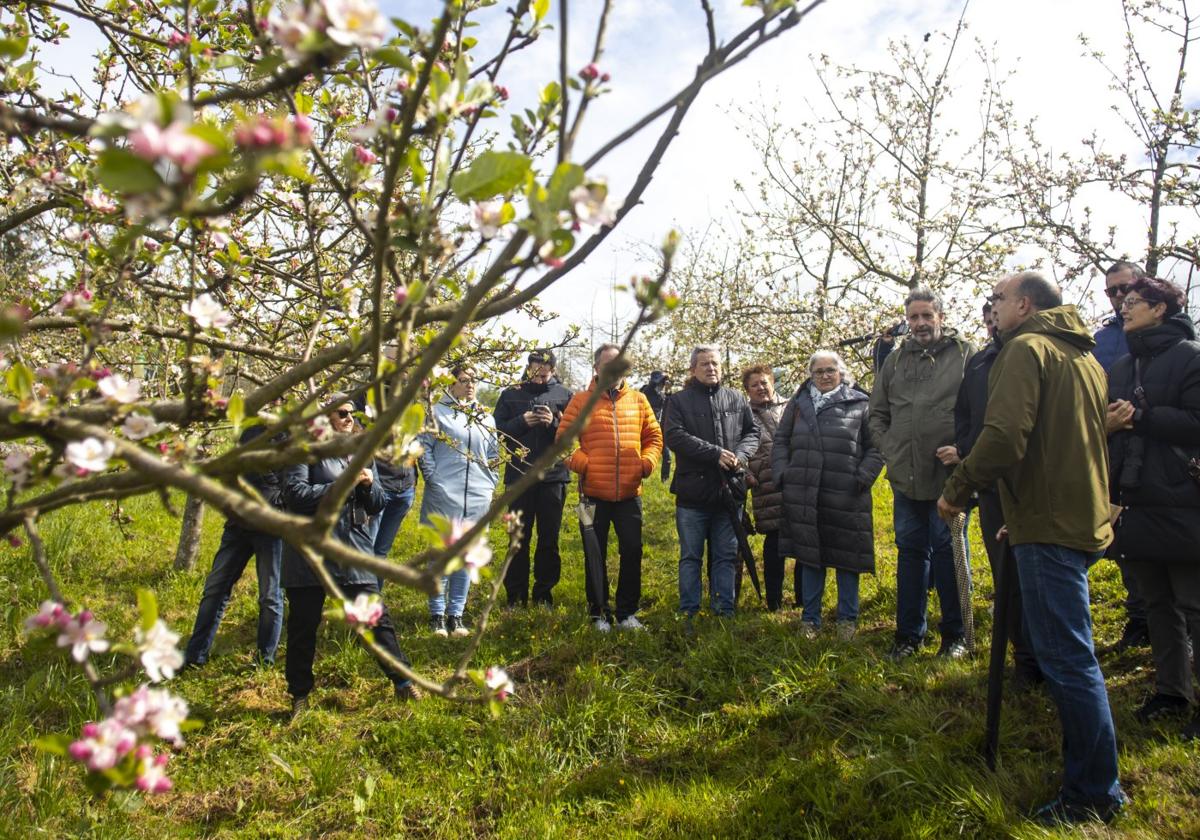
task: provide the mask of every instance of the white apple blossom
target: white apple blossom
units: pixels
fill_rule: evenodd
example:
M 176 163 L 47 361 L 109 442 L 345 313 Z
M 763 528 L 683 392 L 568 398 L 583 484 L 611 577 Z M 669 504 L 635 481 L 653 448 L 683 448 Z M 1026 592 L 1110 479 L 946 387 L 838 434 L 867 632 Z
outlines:
M 383 615 L 383 604 L 379 595 L 369 595 L 365 593 L 359 593 L 353 602 L 343 600 L 343 609 L 346 621 L 353 625 L 362 625 L 368 627 L 373 627 Z
M 314 417 L 309 420 L 307 425 L 309 433 L 314 440 L 319 442 L 329 439 L 333 433 L 332 425 L 328 417 L 322 414 Z
M 108 627 L 105 623 L 94 619 L 93 614 L 85 609 L 63 626 L 57 641 L 58 647 L 71 647 L 71 657 L 81 664 L 92 653 L 101 653 L 109 649 L 110 643 L 104 637 Z
M 472 210 L 472 218 L 470 227 L 481 235 L 485 239 L 491 239 L 502 233 L 505 227 L 503 218 L 505 203 L 502 199 L 493 199 L 474 203 Z
M 187 719 L 188 707 L 186 701 L 164 689 L 151 689 L 148 684 L 143 684 L 132 693 L 117 700 L 113 708 L 113 717 L 140 735 L 152 735 L 176 745 L 182 744 L 180 724 Z
M 498 666 L 490 666 L 485 673 L 485 684 L 495 695 L 498 700 L 503 701 L 514 692 L 514 685 L 504 669 Z
M 93 436 L 83 440 L 70 443 L 66 446 L 65 453 L 67 461 L 76 468 L 88 472 L 100 472 L 107 469 L 109 460 L 115 451 L 115 444 L 110 440 L 101 441 Z
M 282 10 L 275 8 L 268 17 L 268 29 L 272 38 L 289 60 L 299 60 L 305 57 L 305 51 L 302 46 L 312 35 L 315 30 L 321 23 L 321 9 L 315 4 L 308 10 L 303 2 L 294 2 Z
M 615 223 L 620 206 L 610 198 L 607 184 L 603 181 L 594 181 L 575 188 L 569 193 L 569 200 L 577 220 L 582 224 L 598 227 L 608 226 Z
M 128 379 L 118 374 L 112 374 L 100 380 L 98 384 L 98 389 L 105 398 L 119 403 L 126 404 L 136 402 L 140 397 L 141 382 L 138 378 Z
M 149 630 L 144 632 L 140 627 L 135 630 L 134 637 L 142 664 L 152 683 L 171 679 L 182 666 L 185 659 L 177 647 L 180 635 L 171 631 L 163 621 L 159 618 Z
M 232 323 L 233 319 L 209 293 L 203 293 L 187 304 L 183 305 L 183 312 L 194 320 L 201 329 L 215 328 L 222 329 Z
M 98 189 L 94 189 L 85 194 L 83 201 L 86 206 L 96 212 L 106 214 L 115 212 L 118 208 L 117 204 L 112 198 L 102 191 Z
M 160 424 L 149 414 L 142 412 L 133 412 L 127 416 L 121 428 L 125 436 L 131 440 L 137 441 L 153 435 L 165 428 L 165 424 Z
M 23 450 L 17 449 L 11 452 L 4 458 L 3 465 L 5 471 L 12 481 L 15 489 L 19 490 L 24 488 L 30 478 L 31 456 Z
M 366 50 L 374 50 L 382 45 L 386 35 L 386 20 L 373 0 L 324 0 L 323 5 L 328 25 L 324 33 L 335 43 L 345 46 L 356 46 Z

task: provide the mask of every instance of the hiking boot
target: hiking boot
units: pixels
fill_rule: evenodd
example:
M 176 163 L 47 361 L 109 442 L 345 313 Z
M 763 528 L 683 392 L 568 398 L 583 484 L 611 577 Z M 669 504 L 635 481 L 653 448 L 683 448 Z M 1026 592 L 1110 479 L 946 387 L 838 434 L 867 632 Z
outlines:
M 802 620 L 800 624 L 800 633 L 803 638 L 808 639 L 815 639 L 819 634 L 819 625 L 812 621 Z
M 969 656 L 970 651 L 963 637 L 956 637 L 954 638 L 944 638 L 937 654 L 938 657 L 949 659 L 961 659 Z
M 1106 805 L 1096 806 L 1074 803 L 1064 800 L 1061 795 L 1034 810 L 1030 815 L 1030 819 L 1037 824 L 1047 827 L 1078 824 L 1088 822 L 1101 822 L 1107 824 L 1123 811 L 1128 800 L 1122 793 L 1119 800 Z
M 643 631 L 647 629 L 645 625 L 634 615 L 630 615 L 616 624 L 617 628 L 621 630 Z
M 610 632 L 612 628 L 611 624 L 604 617 L 597 617 L 592 619 L 592 626 L 597 632 L 606 634 Z
M 837 622 L 835 631 L 837 639 L 841 642 L 849 642 L 855 638 L 857 630 L 856 622 L 852 621 L 842 620 Z
M 441 614 L 435 614 L 430 616 L 429 624 L 430 630 L 435 636 L 448 637 L 445 616 Z
M 896 639 L 887 656 L 895 663 L 918 654 L 920 642 L 909 639 Z
M 1184 698 L 1164 694 L 1156 693 L 1134 713 L 1136 718 L 1141 723 L 1150 723 L 1156 720 L 1186 713 L 1190 708 L 1190 703 Z
M 450 635 L 457 637 L 465 637 L 470 635 L 470 629 L 464 624 L 462 616 L 449 615 L 446 621 L 446 629 Z
M 423 700 L 425 696 L 424 692 L 416 685 L 409 681 L 406 685 L 397 685 L 394 690 L 395 699 L 400 702 L 404 703 L 409 702 L 417 702 Z
M 1136 647 L 1148 647 L 1150 642 L 1147 624 L 1143 621 L 1129 621 L 1125 624 L 1121 638 L 1112 646 L 1112 651 L 1119 654 Z
M 291 721 L 295 721 L 305 713 L 309 708 L 309 701 L 307 696 L 297 697 L 292 699 Z

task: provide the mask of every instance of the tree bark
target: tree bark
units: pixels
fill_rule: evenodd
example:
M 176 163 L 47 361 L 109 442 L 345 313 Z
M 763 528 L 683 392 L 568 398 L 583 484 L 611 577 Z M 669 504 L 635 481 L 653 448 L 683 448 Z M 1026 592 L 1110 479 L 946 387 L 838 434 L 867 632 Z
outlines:
M 174 569 L 180 571 L 190 571 L 194 568 L 199 551 L 204 509 L 203 501 L 200 497 L 189 494 L 186 499 L 180 536 L 174 562 Z

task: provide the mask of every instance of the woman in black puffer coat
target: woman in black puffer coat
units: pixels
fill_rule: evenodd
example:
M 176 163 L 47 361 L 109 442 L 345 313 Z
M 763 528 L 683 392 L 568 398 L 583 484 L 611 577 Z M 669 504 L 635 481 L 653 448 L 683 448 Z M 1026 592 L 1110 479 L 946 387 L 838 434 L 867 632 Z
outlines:
M 1187 712 L 1195 701 L 1188 637 L 1190 628 L 1192 646 L 1200 652 L 1200 483 L 1189 471 L 1189 461 L 1200 456 L 1200 348 L 1193 323 L 1182 311 L 1186 296 L 1171 282 L 1147 277 L 1134 283 L 1121 308 L 1130 354 L 1117 361 L 1110 372 L 1109 440 L 1111 501 L 1123 508 L 1115 529 L 1113 556 L 1128 565 L 1146 602 L 1151 645 L 1156 671 L 1156 692 L 1137 713 L 1144 722 L 1167 714 Z M 1200 736 L 1200 717 L 1188 726 L 1189 737 Z
M 882 454 L 870 441 L 867 423 L 869 395 L 848 383 L 845 364 L 837 353 L 819 350 L 809 361 L 810 377 L 790 400 L 775 432 L 771 460 L 776 485 L 782 488 L 783 514 L 781 523 L 780 554 L 803 564 L 804 634 L 814 636 L 821 622 L 821 604 L 827 567 L 837 572 L 839 636 L 846 639 L 853 635 L 858 612 L 858 576 L 865 572 L 874 573 L 874 540 L 871 489 L 883 466 Z

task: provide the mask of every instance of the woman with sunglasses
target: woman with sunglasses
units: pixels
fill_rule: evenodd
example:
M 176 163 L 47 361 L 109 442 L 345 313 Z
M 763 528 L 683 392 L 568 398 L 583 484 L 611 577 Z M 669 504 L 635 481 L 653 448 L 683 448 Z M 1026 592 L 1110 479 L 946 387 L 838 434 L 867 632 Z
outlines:
M 421 523 L 429 525 L 431 516 L 437 515 L 449 520 L 477 520 L 488 510 L 498 481 L 499 447 L 493 415 L 476 401 L 476 375 L 472 367 L 461 365 L 450 371 L 455 380 L 444 397 L 433 407 L 432 421 L 437 433 L 426 432 L 420 438 L 424 451 L 418 462 L 425 482 L 421 511 Z M 469 572 L 464 567 L 443 578 L 439 592 L 429 598 L 430 629 L 436 636 L 467 636 L 470 632 L 463 620 L 470 584 Z
M 834 351 L 817 351 L 808 362 L 809 377 L 787 405 L 775 431 L 770 463 L 775 484 L 782 492 L 782 511 L 779 546 L 780 557 L 795 557 L 802 570 L 803 611 L 801 628 L 805 637 L 815 637 L 821 625 L 822 600 L 828 568 L 835 569 L 837 588 L 837 635 L 844 642 L 854 637 L 859 608 L 859 576 L 875 571 L 874 536 L 871 489 L 883 467 L 883 455 L 871 441 L 868 430 L 868 394 L 852 385 L 844 360 Z
M 1195 460 L 1200 453 L 1200 347 L 1193 322 L 1183 311 L 1186 299 L 1182 289 L 1168 281 L 1149 277 L 1134 282 L 1121 304 L 1123 323 L 1130 352 L 1111 368 L 1108 418 L 1111 500 L 1123 509 L 1116 524 L 1112 554 L 1131 566 L 1146 601 L 1150 640 L 1156 673 L 1156 693 L 1138 710 L 1137 717 L 1144 722 L 1189 712 L 1196 699 L 1192 679 L 1193 666 L 1189 643 L 1200 652 L 1200 461 Z M 1200 736 L 1200 718 L 1194 718 L 1184 731 L 1187 738 Z
M 289 609 L 287 619 L 286 679 L 293 702 L 293 718 L 308 708 L 308 696 L 314 686 L 313 667 L 318 629 L 321 622 L 326 593 L 316 573 L 301 554 L 285 542 L 282 561 L 282 585 L 286 592 Z M 370 518 L 377 516 L 385 505 L 385 495 L 372 463 L 360 470 L 355 484 L 343 506 L 333 530 L 333 536 L 364 554 L 374 555 L 374 536 Z M 295 514 L 313 515 L 326 494 L 348 465 L 350 459 L 343 457 L 327 457 L 310 464 L 298 464 L 283 469 L 282 478 L 284 506 Z M 379 585 L 375 575 L 363 569 L 342 566 L 326 559 L 324 565 L 348 600 L 354 601 L 360 594 L 379 595 Z M 348 435 L 355 430 L 354 404 L 345 395 L 336 395 L 326 416 L 335 435 Z M 393 657 L 407 665 L 409 661 L 399 647 L 391 617 L 384 605 L 381 615 L 372 630 L 375 641 Z M 381 661 L 382 672 L 392 681 L 397 699 L 404 701 L 421 699 L 421 691 L 410 681 Z

